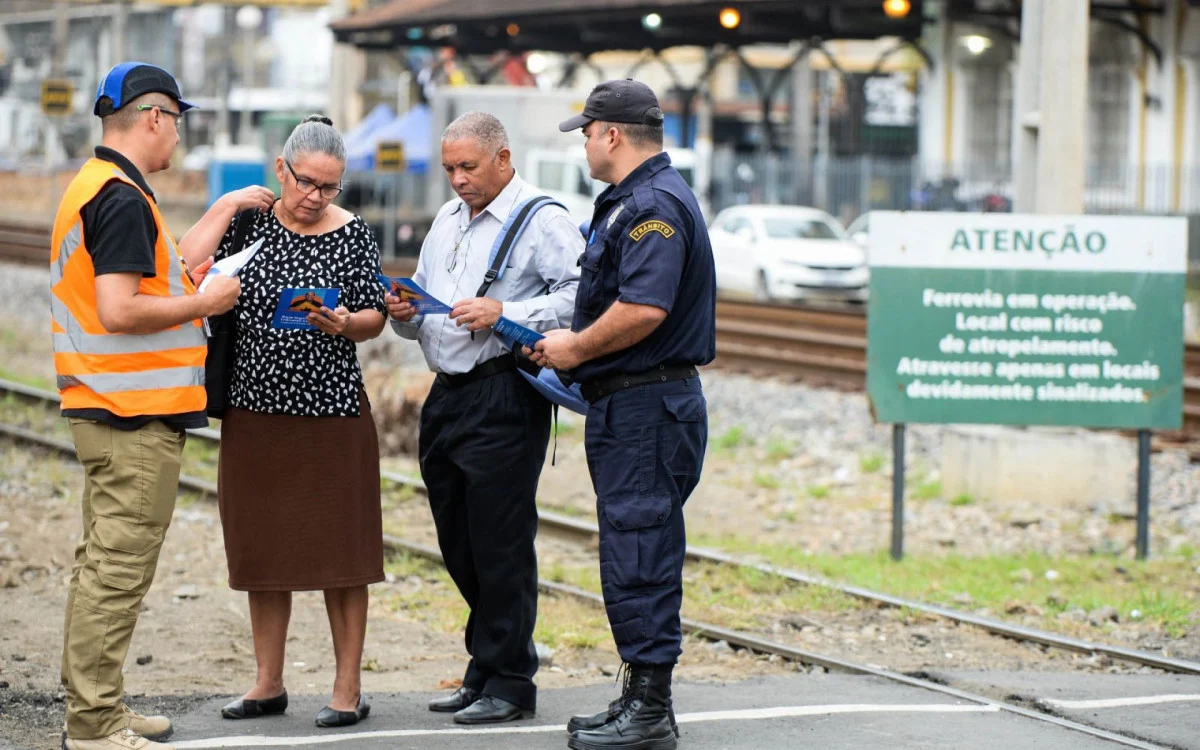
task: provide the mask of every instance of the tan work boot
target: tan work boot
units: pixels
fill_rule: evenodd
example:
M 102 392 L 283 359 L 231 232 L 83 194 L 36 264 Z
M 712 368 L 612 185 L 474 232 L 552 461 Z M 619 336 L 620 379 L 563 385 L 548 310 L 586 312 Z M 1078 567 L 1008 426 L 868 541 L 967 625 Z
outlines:
M 143 716 L 122 702 L 120 708 L 127 721 L 127 727 L 137 734 L 148 740 L 157 741 L 168 739 L 173 734 L 173 727 L 169 719 L 164 716 Z M 67 726 L 64 719 L 62 735 L 65 740 L 67 730 Z
M 148 740 L 154 741 L 165 740 L 173 734 L 173 727 L 170 720 L 164 716 L 143 716 L 122 702 L 120 706 L 122 712 L 129 722 L 127 726 L 135 733 Z
M 128 728 L 124 728 L 105 737 L 97 739 L 75 739 L 65 738 L 62 745 L 63 750 L 175 750 L 175 745 L 153 742 L 137 734 Z

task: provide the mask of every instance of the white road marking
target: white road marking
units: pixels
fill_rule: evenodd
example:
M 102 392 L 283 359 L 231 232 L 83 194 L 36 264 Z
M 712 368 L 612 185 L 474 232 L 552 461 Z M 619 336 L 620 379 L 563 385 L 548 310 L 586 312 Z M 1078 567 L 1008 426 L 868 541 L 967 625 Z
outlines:
M 208 739 L 172 742 L 180 750 L 197 750 L 211 748 L 252 747 L 272 747 L 318 745 L 352 741 L 429 736 L 481 735 L 486 734 L 514 735 L 555 732 L 565 734 L 565 722 L 551 725 L 523 726 L 511 725 L 502 727 L 389 730 L 303 736 L 274 737 L 256 736 L 221 737 Z M 746 720 L 857 713 L 994 713 L 1000 711 L 998 707 L 987 705 L 963 704 L 833 704 L 690 713 L 677 715 L 677 723 L 684 724 L 717 721 Z
M 1068 709 L 1079 709 L 1112 708 L 1181 702 L 1200 701 L 1200 694 L 1167 694 L 1155 696 L 1129 697 L 1106 699 L 1080 700 L 1068 700 L 1042 699 L 1042 703 L 1059 708 Z

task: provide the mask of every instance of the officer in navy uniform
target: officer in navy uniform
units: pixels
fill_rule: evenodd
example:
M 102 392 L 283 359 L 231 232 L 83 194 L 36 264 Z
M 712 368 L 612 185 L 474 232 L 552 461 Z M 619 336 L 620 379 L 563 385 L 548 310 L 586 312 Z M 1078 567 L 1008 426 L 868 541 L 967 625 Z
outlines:
M 683 506 L 699 480 L 708 433 L 706 404 L 696 368 L 715 358 L 715 271 L 708 231 L 694 194 L 663 151 L 663 115 L 653 90 L 631 79 L 601 83 L 589 94 L 584 111 L 559 125 L 564 132 L 582 128 L 591 176 L 611 185 L 596 200 L 587 247 L 580 259 L 581 277 L 571 330 L 550 331 L 530 355 L 538 363 L 570 374 L 589 403 L 585 433 L 587 459 L 596 494 L 600 534 L 600 575 L 610 625 L 626 670 L 622 695 L 601 713 L 571 718 L 569 747 L 579 750 L 675 748 L 677 735 L 671 701 L 671 674 L 681 650 L 682 571 L 686 546 Z

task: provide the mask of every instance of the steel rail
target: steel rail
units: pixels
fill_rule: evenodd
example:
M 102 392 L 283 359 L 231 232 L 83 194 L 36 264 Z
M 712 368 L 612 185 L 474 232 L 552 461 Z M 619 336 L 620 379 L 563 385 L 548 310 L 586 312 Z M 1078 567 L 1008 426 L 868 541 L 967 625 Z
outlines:
M 1125 647 L 1076 638 L 1005 622 L 958 610 L 839 582 L 805 572 L 750 560 L 716 550 L 687 545 L 686 556 L 691 561 L 758 571 L 798 584 L 823 588 L 878 605 L 910 609 L 965 625 L 976 627 L 995 635 L 1021 641 L 1027 641 L 1071 652 L 1099 655 L 1180 674 L 1200 674 L 1200 663 Z M 539 526 L 546 532 L 594 539 L 600 534 L 596 524 L 549 511 L 538 509 Z M 57 395 L 27 386 L 0 379 L 0 393 L 8 392 L 35 402 L 57 402 Z M 0 425 L 0 432 L 31 442 L 42 442 L 72 455 L 75 449 L 70 443 L 52 438 L 43 438 L 39 434 L 25 429 Z M 427 488 L 420 479 L 394 472 L 382 471 L 381 479 L 425 494 Z M 215 495 L 215 484 L 194 478 L 181 478 L 181 486 L 194 491 Z M 191 435 L 218 443 L 221 435 L 215 429 L 190 430 Z
M 838 657 L 800 649 L 751 634 L 687 618 L 681 618 L 682 632 L 711 641 L 721 641 L 762 654 L 775 655 L 801 664 L 816 665 L 846 673 L 872 676 L 892 682 L 949 696 L 961 700 L 993 707 L 1004 712 L 1141 750 L 1170 750 L 1169 747 L 1101 729 L 1075 721 L 920 678 L 869 665 L 855 663 Z M 0 423 L 0 434 L 55 450 L 70 455 L 75 455 L 74 446 L 69 442 Z M 384 534 L 384 548 L 394 554 L 408 554 L 439 562 L 443 560 L 440 551 L 426 545 Z M 576 587 L 550 581 L 539 581 L 539 589 L 548 593 L 603 607 L 603 598 L 595 593 Z M 216 484 L 185 475 L 180 475 L 179 488 L 215 496 Z

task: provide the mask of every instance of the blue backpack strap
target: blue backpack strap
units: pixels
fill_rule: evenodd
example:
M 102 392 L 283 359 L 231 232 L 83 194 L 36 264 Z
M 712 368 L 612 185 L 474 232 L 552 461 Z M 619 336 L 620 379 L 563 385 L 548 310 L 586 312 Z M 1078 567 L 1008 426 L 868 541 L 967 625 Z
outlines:
M 489 268 L 481 285 L 475 296 L 480 297 L 485 296 L 492 283 L 503 276 L 507 261 L 512 249 L 538 210 L 548 205 L 556 205 L 566 210 L 563 204 L 545 195 L 537 195 L 521 203 L 512 211 L 496 238 L 491 251 L 489 262 Z

